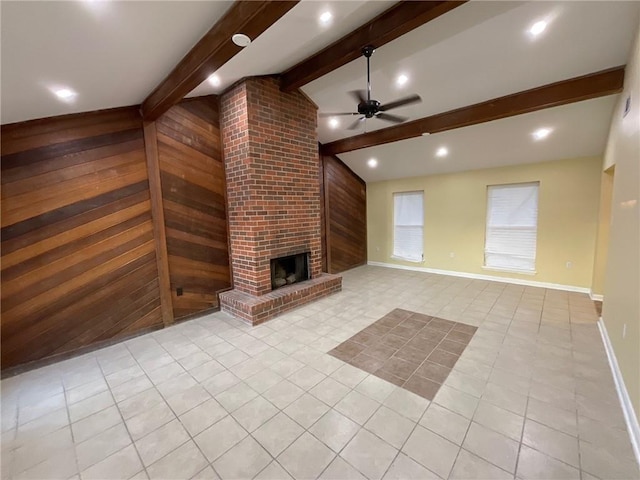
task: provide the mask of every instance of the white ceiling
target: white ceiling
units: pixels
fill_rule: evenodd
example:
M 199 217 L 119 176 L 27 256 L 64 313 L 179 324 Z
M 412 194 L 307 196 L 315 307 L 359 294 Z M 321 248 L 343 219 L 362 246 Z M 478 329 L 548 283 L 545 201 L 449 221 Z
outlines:
M 57 115 L 138 104 L 149 94 L 191 48 L 231 6 L 232 2 L 166 1 L 90 1 L 1 1 L 1 124 Z M 69 87 L 78 94 L 72 103 L 60 102 L 49 89 Z
M 617 95 L 604 97 L 453 130 L 345 153 L 339 156 L 352 170 L 367 182 L 504 166 L 601 155 L 604 151 L 610 122 Z M 531 133 L 540 128 L 552 128 L 551 134 L 544 140 L 535 141 Z M 441 158 L 435 152 L 442 147 L 448 148 L 448 156 Z M 366 163 L 372 157 L 378 161 L 376 168 L 370 168 Z
M 541 1 L 519 2 L 474 0 L 378 49 L 372 59 L 373 97 L 384 103 L 414 92 L 422 96 L 423 103 L 391 112 L 414 119 L 626 63 L 640 15 L 640 2 L 600 1 Z M 109 1 L 81 0 L 48 2 L 1 1 L 2 123 L 141 103 L 195 43 L 222 16 L 231 3 L 219 1 Z M 602 154 L 614 97 L 586 102 L 340 155 L 343 160 L 367 181 L 531 161 Z M 304 0 L 216 72 L 222 83 L 217 88 L 204 81 L 190 96 L 218 93 L 242 77 L 282 72 L 390 7 L 394 1 L 344 1 Z M 365 60 L 361 58 L 304 86 L 303 91 L 325 112 L 354 110 L 354 101 L 346 92 L 366 87 Z M 318 134 L 323 143 L 363 132 L 329 128 L 326 118 L 319 118 Z M 530 130 L 539 124 L 558 126 L 551 137 L 543 144 L 531 145 Z M 434 163 L 428 151 L 442 141 L 450 145 L 451 153 L 446 162 Z M 79 93 L 72 104 L 58 101 L 48 89 L 67 86 Z M 534 41 L 526 34 L 527 27 L 542 18 L 550 22 L 546 32 Z M 327 9 L 335 15 L 331 25 L 322 27 L 317 16 Z M 406 73 L 410 80 L 404 88 L 394 86 L 398 73 Z M 372 130 L 389 126 L 385 121 L 369 120 L 365 128 Z M 378 158 L 381 164 L 374 170 L 363 165 L 370 155 Z M 345 124 L 353 118 L 342 117 Z

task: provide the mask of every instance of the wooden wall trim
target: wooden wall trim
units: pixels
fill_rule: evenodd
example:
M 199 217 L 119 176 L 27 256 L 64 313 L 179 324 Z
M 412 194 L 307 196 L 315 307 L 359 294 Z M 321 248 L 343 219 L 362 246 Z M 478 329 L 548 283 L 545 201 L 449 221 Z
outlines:
M 155 122 L 144 122 L 144 140 L 150 193 L 151 209 L 158 274 L 162 319 L 165 326 L 173 324 L 174 320 L 171 295 L 167 246 L 162 195 L 156 125 Z
M 424 132 L 435 133 L 491 121 L 581 101 L 619 93 L 623 87 L 625 66 L 621 66 L 554 83 L 438 114 L 425 117 L 398 125 L 346 138 L 325 144 L 321 150 L 324 155 L 333 155 L 421 136 Z

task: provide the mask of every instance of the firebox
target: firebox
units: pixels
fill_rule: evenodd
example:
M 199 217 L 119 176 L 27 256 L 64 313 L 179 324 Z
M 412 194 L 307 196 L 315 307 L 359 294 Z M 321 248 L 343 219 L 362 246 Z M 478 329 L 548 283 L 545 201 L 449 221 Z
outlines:
M 276 258 L 270 260 L 271 276 L 271 282 L 272 290 L 291 284 L 296 283 L 310 279 L 309 268 L 309 261 L 310 251 L 304 253 Z

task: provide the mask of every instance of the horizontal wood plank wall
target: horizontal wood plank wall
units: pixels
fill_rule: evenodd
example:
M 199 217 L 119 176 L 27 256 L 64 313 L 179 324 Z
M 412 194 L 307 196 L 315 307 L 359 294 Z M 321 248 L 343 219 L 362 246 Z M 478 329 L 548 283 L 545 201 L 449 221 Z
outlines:
M 162 325 L 143 136 L 141 119 L 136 108 L 121 108 L 105 111 L 51 118 L 3 126 L 1 132 L 2 229 L 1 300 L 1 360 L 3 369 L 27 362 L 72 351 L 102 341 L 129 335 L 140 330 Z
M 366 217 L 366 183 L 336 157 L 324 155 L 323 159 L 324 173 L 324 196 L 328 269 L 329 273 L 338 273 L 365 264 L 367 260 Z
M 225 191 L 225 176 L 220 143 L 218 98 L 213 96 L 187 100 L 173 107 L 156 122 L 169 267 L 173 309 L 175 319 L 218 307 L 217 292 L 230 287 L 231 279 L 229 264 Z M 177 288 L 182 288 L 183 295 L 177 296 Z

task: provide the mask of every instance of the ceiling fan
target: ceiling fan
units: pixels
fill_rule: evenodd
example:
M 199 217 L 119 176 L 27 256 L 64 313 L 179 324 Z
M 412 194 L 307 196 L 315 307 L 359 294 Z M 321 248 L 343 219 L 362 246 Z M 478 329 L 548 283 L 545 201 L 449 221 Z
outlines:
M 408 118 L 386 113 L 389 110 L 412 104 L 422 102 L 420 96 L 416 94 L 391 102 L 383 104 L 376 100 L 371 98 L 370 58 L 376 49 L 370 45 L 362 48 L 362 54 L 367 58 L 367 86 L 366 97 L 364 90 L 359 90 L 348 92 L 358 101 L 357 112 L 329 113 L 320 113 L 321 117 L 364 115 L 348 127 L 349 130 L 355 130 L 364 121 L 369 118 L 375 118 L 396 123 L 402 123 Z

